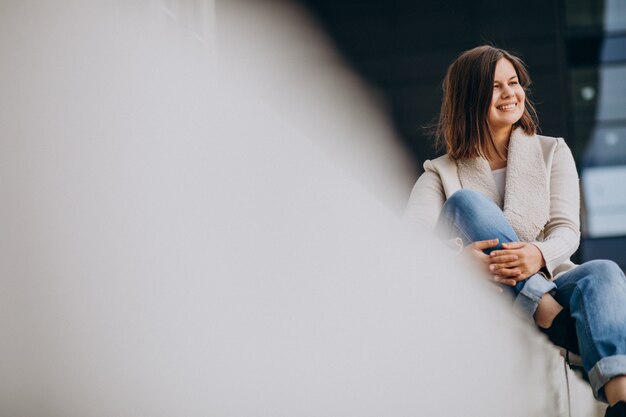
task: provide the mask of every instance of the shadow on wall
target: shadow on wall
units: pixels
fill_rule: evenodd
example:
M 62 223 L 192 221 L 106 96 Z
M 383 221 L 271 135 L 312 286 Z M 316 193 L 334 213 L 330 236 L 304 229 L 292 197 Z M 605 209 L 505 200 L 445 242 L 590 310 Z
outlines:
M 283 3 L 250 4 L 221 2 L 212 18 L 219 24 L 217 50 L 191 33 L 162 1 L 120 2 L 4 2 L 0 7 L 0 50 L 3 69 L 0 121 L 0 193 L 3 197 L 2 240 L 0 254 L 0 370 L 0 415 L 75 416 L 204 416 L 435 415 L 526 416 L 567 415 L 567 404 L 558 355 L 534 331 L 515 319 L 496 295 L 482 287 L 467 268 L 455 268 L 450 256 L 431 236 L 409 236 L 396 219 L 393 197 L 382 202 L 378 190 L 386 187 L 397 197 L 404 161 L 392 147 L 374 142 L 373 132 L 389 135 L 384 119 L 370 106 L 313 29 L 295 30 L 307 20 Z M 305 45 L 328 56 L 331 66 L 301 72 Z M 591 410 L 590 392 L 578 381 L 571 381 L 577 413 Z M 286 26 L 293 40 L 270 49 Z M 372 184 L 373 193 L 364 186 L 376 172 L 387 172 Z M 368 146 L 354 146 L 361 137 Z M 361 176 L 368 163 L 373 170 Z

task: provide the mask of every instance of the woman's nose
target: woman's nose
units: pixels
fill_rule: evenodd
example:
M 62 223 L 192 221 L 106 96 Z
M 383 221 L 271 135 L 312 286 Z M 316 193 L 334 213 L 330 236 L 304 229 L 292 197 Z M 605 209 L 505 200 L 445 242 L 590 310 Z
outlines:
M 513 90 L 511 87 L 507 86 L 506 86 L 504 87 L 503 87 L 501 91 L 502 91 L 502 96 L 505 97 L 509 97 L 513 95 Z

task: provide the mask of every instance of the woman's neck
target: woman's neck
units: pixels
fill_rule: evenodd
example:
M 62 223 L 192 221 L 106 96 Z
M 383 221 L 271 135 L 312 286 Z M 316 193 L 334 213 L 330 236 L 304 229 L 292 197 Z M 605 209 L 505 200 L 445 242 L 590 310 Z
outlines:
M 507 163 L 508 153 L 508 147 L 510 139 L 510 135 L 512 130 L 512 126 L 510 127 L 501 129 L 491 132 L 495 148 L 502 157 L 502 159 L 495 154 L 489 161 L 491 169 L 497 169 L 505 167 Z

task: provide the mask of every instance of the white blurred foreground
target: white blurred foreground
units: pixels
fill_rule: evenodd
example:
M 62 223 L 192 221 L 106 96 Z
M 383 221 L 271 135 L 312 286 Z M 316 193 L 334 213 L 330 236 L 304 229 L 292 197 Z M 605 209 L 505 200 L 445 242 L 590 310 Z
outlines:
M 41 1 L 0 2 L 0 200 L 0 416 L 154 416 L 567 416 L 568 402 L 563 364 L 555 350 L 527 326 L 515 319 L 494 293 L 487 291 L 467 272 L 453 269 L 451 258 L 428 236 L 417 242 L 403 231 L 395 214 L 410 186 L 410 163 L 393 144 L 393 134 L 372 102 L 298 11 L 280 3 L 249 4 L 172 1 Z M 590 415 L 593 405 L 589 389 L 570 374 L 572 416 Z

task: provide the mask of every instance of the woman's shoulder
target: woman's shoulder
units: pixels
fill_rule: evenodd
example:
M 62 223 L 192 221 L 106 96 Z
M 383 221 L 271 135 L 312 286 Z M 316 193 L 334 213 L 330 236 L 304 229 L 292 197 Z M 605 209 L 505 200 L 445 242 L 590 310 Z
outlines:
M 563 146 L 567 147 L 565 140 L 561 137 L 556 137 L 540 135 L 536 135 L 540 144 L 542 148 L 550 150 L 554 150 L 558 147 Z
M 539 135 L 536 135 L 545 160 L 548 165 L 555 162 L 560 164 L 562 162 L 570 164 L 574 163 L 572 152 L 565 140 L 561 137 L 555 137 Z
M 446 154 L 431 160 L 426 160 L 423 165 L 424 171 L 427 172 L 443 173 L 447 172 L 451 170 L 456 170 L 457 165 L 455 161 Z

